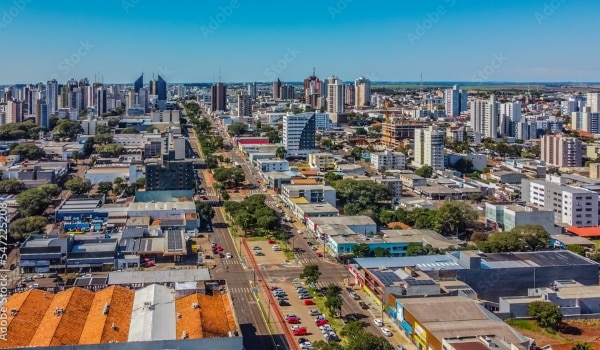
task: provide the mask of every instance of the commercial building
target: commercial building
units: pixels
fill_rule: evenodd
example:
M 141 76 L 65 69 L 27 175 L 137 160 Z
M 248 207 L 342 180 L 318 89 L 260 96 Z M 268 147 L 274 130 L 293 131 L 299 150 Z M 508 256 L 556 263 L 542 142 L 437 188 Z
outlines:
M 292 184 L 282 186 L 280 197 L 289 205 L 292 205 L 292 199 L 303 197 L 310 203 L 327 203 L 335 207 L 336 203 L 336 191 L 332 186 L 316 185 L 290 185 Z
M 415 138 L 415 132 L 416 130 L 429 127 L 431 123 L 424 121 L 418 121 L 410 119 L 397 119 L 392 117 L 389 121 L 384 121 L 382 125 L 382 141 L 386 147 L 396 147 L 404 144 L 405 139 L 411 139 Z
M 309 155 L 308 162 L 311 169 L 323 170 L 332 169 L 335 167 L 335 159 L 333 154 L 329 153 L 313 153 Z
M 572 137 L 567 137 L 563 135 L 544 135 L 541 140 L 541 160 L 545 162 L 549 165 L 560 167 L 581 167 L 582 163 L 583 147 L 580 139 Z
M 498 182 L 498 183 L 511 184 L 520 184 L 522 180 L 522 179 L 526 179 L 528 177 L 526 175 L 518 172 L 506 171 L 493 171 L 490 176 L 490 178 Z
M 342 80 L 335 76 L 331 76 L 328 80 L 327 89 L 327 111 L 330 113 L 344 113 L 344 85 Z
M 415 187 L 426 186 L 427 184 L 427 179 L 418 175 L 412 173 L 408 173 L 404 174 L 404 173 L 400 175 L 400 179 L 402 183 L 403 186 L 412 189 L 417 188 Z
M 308 154 L 316 152 L 316 148 L 315 144 L 316 140 L 316 117 L 314 113 L 300 113 L 302 114 L 288 115 L 284 116 L 283 121 L 283 145 L 285 148 L 288 156 L 301 156 L 306 157 Z
M 598 194 L 589 190 L 567 186 L 564 178 L 555 177 L 553 182 L 541 180 L 536 180 L 522 179 L 521 194 L 523 200 L 529 203 L 544 209 L 554 211 L 555 222 L 580 227 L 593 227 L 598 226 L 599 219 L 598 204 Z
M 252 100 L 251 96 L 243 94 L 239 94 L 241 95 L 238 95 L 237 108 L 237 116 L 240 117 L 251 117 L 252 115 Z
M 371 82 L 368 78 L 360 77 L 355 80 L 354 89 L 355 97 L 354 102 L 355 100 L 355 107 L 358 108 L 365 106 L 369 106 L 371 99 Z
M 189 190 L 195 188 L 194 165 L 193 160 L 185 158 L 187 140 L 181 135 L 172 130 L 167 138 L 164 139 L 164 145 L 161 151 L 160 158 L 147 161 L 145 169 L 146 191 L 169 190 Z
M 289 162 L 287 160 L 273 159 L 257 159 L 257 166 L 261 172 L 268 172 L 277 171 L 284 172 L 290 170 L 289 166 Z
M 32 289 L 10 296 L 4 305 L 10 312 L 7 319 L 8 327 L 7 340 L 2 347 L 12 348 L 31 347 L 46 349 L 70 349 L 74 348 L 91 349 L 121 349 L 120 344 L 126 344 L 128 349 L 163 349 L 165 345 L 172 344 L 166 348 L 188 349 L 186 342 L 193 341 L 194 349 L 243 349 L 241 337 L 230 337 L 232 333 L 238 329 L 229 295 L 223 294 L 210 295 L 195 293 L 178 297 L 173 289 L 160 285 L 154 284 L 137 290 L 133 290 L 119 286 L 112 286 L 95 292 L 82 288 L 71 288 L 56 294 L 36 289 Z M 203 343 L 203 338 L 222 338 L 221 343 L 212 339 L 206 339 Z M 215 310 L 207 314 L 205 309 Z
M 454 85 L 452 89 L 446 89 L 444 92 L 445 108 L 447 116 L 460 116 L 461 113 L 468 110 L 468 91 L 464 90 L 458 88 L 458 85 Z
M 227 88 L 221 81 L 212 85 L 211 90 L 211 112 L 222 111 L 227 111 Z
M 433 126 L 426 129 L 417 129 L 414 131 L 415 135 L 414 158 L 412 165 L 418 168 L 427 165 L 431 166 L 434 171 L 439 170 L 444 170 L 444 155 L 445 135 L 444 131 Z
M 496 95 L 492 95 L 488 101 L 479 99 L 472 101 L 470 106 L 471 114 L 471 125 L 474 132 L 480 133 L 484 137 L 488 137 L 494 140 L 497 138 L 499 117 L 498 112 L 499 106 L 495 96 Z
M 384 169 L 387 170 L 401 170 L 405 169 L 405 155 L 400 152 L 394 152 L 391 150 L 387 150 L 383 152 L 374 152 L 370 154 L 370 158 L 371 164 L 375 169 L 380 170 Z
M 487 202 L 485 205 L 486 227 L 490 227 L 499 231 L 511 231 L 515 226 L 530 225 L 541 225 L 549 234 L 561 233 L 561 228 L 554 225 L 554 212 L 551 210 L 545 210 L 540 208 L 529 206 L 525 206 L 514 204 L 496 204 Z

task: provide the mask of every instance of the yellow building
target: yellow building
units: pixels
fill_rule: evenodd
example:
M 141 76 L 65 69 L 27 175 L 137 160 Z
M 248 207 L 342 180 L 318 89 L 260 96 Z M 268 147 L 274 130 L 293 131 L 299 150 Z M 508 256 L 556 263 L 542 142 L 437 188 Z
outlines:
M 314 153 L 309 155 L 309 165 L 311 169 L 326 170 L 335 168 L 335 160 L 333 154 L 329 153 Z

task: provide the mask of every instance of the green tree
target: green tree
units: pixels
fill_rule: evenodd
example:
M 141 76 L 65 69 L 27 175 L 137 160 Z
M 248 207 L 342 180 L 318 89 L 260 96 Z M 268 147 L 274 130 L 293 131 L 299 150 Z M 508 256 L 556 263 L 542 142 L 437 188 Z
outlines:
M 61 188 L 60 188 L 55 184 L 45 184 L 38 187 L 36 188 L 42 191 L 50 198 L 52 198 L 58 196 L 61 192 Z
M 104 125 L 100 124 L 101 125 L 97 125 L 95 132 L 96 135 L 101 134 L 109 134 L 111 133 L 111 129 L 108 125 Z
M 339 316 L 342 307 L 343 301 L 342 297 L 338 294 L 336 294 L 327 297 L 325 303 L 326 308 L 327 308 L 330 315 L 334 317 L 335 317 Z
M 598 250 L 594 250 L 589 254 L 588 258 L 596 262 L 600 263 L 600 251 Z
M 374 249 L 373 254 L 376 257 L 390 257 L 391 255 L 390 251 L 389 250 L 382 247 L 378 247 Z
M 423 247 L 421 243 L 414 242 L 410 242 L 407 247 L 406 251 L 405 256 L 414 256 L 427 255 L 427 250 Z
M 46 226 L 47 222 L 46 218 L 42 216 L 29 216 L 27 217 L 21 218 L 13 221 L 9 226 L 9 230 L 11 237 L 17 240 L 23 240 L 29 237 L 30 235 L 43 233 Z
M 138 134 L 139 132 L 140 131 L 133 127 L 128 127 L 123 129 L 119 132 L 122 134 Z
M 534 301 L 529 304 L 528 308 L 528 312 L 529 316 L 533 317 L 536 321 L 540 327 L 546 328 L 554 330 L 558 330 L 562 322 L 562 318 L 563 316 L 559 306 L 551 302 L 543 301 Z
M 370 251 L 369 245 L 365 243 L 360 243 L 352 247 L 352 251 L 355 257 L 360 257 L 358 258 L 370 256 L 369 255 Z
M 390 195 L 387 186 L 371 181 L 361 181 L 353 179 L 344 179 L 332 183 L 331 186 L 336 188 L 338 200 L 340 205 L 344 206 L 345 215 L 354 215 L 367 209 L 372 209 L 377 212 L 379 212 L 380 203 L 389 201 Z
M 240 122 L 234 122 L 228 126 L 228 133 L 231 135 L 239 136 L 246 133 L 248 130 L 248 126 L 246 123 Z
M 265 136 L 269 138 L 269 143 L 274 144 L 281 142 L 281 139 L 277 130 L 270 130 L 265 133 Z
M 218 167 L 218 161 L 214 156 L 209 154 L 209 155 L 206 156 L 205 161 L 206 167 L 209 169 L 214 169 Z
M 65 188 L 69 190 L 75 194 L 82 194 L 87 193 L 91 190 L 92 186 L 89 180 L 85 180 L 81 178 L 77 177 L 67 181 L 65 184 Z
M 356 160 L 357 160 L 361 159 L 362 155 L 362 150 L 360 147 L 356 146 L 354 147 L 353 147 L 350 153 L 352 157 Z
M 211 220 L 215 215 L 215 210 L 209 204 L 202 202 L 196 202 L 195 207 L 196 205 L 196 211 L 201 219 L 206 220 L 204 221 Z
M 9 180 L 4 180 L 0 181 L 0 193 L 5 194 L 17 194 L 25 190 L 25 186 L 24 183 L 15 179 L 7 179 Z
M 313 284 L 317 282 L 321 274 L 320 270 L 318 265 L 308 265 L 304 267 L 303 271 L 300 275 L 300 279 L 301 278 L 305 279 L 305 282 L 310 285 Z
M 585 257 L 586 255 L 586 251 L 584 247 L 579 245 L 573 244 L 565 246 L 567 247 L 565 248 L 570 251 Z
M 97 186 L 97 191 L 100 193 L 105 195 L 105 196 L 109 194 L 113 187 L 113 183 L 111 182 L 99 182 Z
M 42 214 L 48 206 L 50 201 L 48 194 L 44 191 L 38 188 L 32 188 L 18 194 L 16 202 L 20 213 L 23 217 L 33 216 Z
M 364 136 L 368 134 L 368 131 L 364 128 L 360 127 L 362 128 L 357 128 L 356 131 L 356 135 L 360 136 Z
M 93 137 L 93 140 L 95 144 L 100 145 L 105 145 L 112 144 L 113 142 L 113 137 L 111 134 L 105 133 L 103 134 L 98 134 Z
M 77 135 L 83 132 L 81 125 L 78 121 L 74 121 L 67 118 L 58 121 L 57 125 L 53 130 L 53 135 L 54 139 L 58 141 L 63 140 L 72 141 L 76 139 Z
M 122 154 L 126 151 L 124 147 L 122 145 L 116 144 L 106 144 L 108 145 L 98 146 L 97 149 L 96 149 L 99 155 L 103 157 L 116 157 Z
M 572 350 L 594 350 L 593 346 L 587 343 L 577 342 L 572 348 Z
M 71 157 L 75 162 L 75 164 L 78 164 L 78 160 L 80 159 L 80 155 L 79 151 L 73 151 L 71 155 Z
M 20 155 L 21 159 L 36 160 L 41 158 L 45 156 L 44 150 L 31 143 L 26 143 L 18 145 L 11 150 L 9 154 L 16 155 Z
M 478 216 L 476 211 L 467 203 L 461 202 L 447 202 L 436 211 L 437 222 L 436 220 L 435 227 L 436 231 L 443 235 L 455 235 L 461 233 L 475 221 L 476 221 Z
M 423 165 L 423 166 L 416 170 L 415 173 L 417 175 L 426 178 L 431 178 L 433 175 L 433 168 L 429 165 Z
M 323 340 L 319 340 L 313 343 L 312 342 L 313 348 L 315 350 L 344 350 L 344 348 L 341 344 L 334 342 L 327 342 Z
M 276 157 L 280 159 L 285 159 L 287 154 L 287 150 L 282 146 L 281 146 L 276 149 Z

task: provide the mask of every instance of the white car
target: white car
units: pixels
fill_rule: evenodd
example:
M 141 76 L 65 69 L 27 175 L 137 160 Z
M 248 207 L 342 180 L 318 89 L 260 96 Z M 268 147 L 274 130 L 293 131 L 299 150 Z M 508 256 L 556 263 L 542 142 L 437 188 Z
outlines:
M 379 327 L 383 327 L 383 322 L 379 319 L 374 319 L 374 324 Z
M 386 336 L 389 337 L 391 337 L 393 335 L 391 331 L 387 328 L 381 328 L 382 333 Z
M 226 253 L 225 257 L 228 259 L 232 259 L 233 257 L 231 253 Z
M 273 245 L 272 248 L 274 251 L 280 251 L 282 250 L 280 246 L 278 245 Z
M 313 347 L 310 341 L 306 341 L 308 342 L 305 342 L 301 344 L 300 345 L 301 349 L 313 349 Z
M 309 315 L 312 316 L 318 316 L 322 314 L 318 311 L 319 310 L 312 309 L 310 310 L 309 311 Z

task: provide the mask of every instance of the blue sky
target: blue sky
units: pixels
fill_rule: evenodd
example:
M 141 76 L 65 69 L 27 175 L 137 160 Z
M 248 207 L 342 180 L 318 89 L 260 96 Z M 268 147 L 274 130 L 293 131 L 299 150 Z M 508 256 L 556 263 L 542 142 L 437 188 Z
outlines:
M 422 72 L 424 81 L 564 81 L 581 82 L 600 81 L 600 48 L 595 41 L 595 26 L 600 8 L 600 1 L 586 1 L 584 6 L 572 0 L 520 1 L 445 0 L 395 1 L 373 0 L 306 0 L 302 1 L 218 0 L 187 1 L 129 0 L 78 1 L 56 0 L 0 0 L 0 34 L 5 48 L 0 73 L 0 83 L 32 83 L 55 78 L 62 82 L 72 78 L 102 76 L 105 82 L 131 82 L 141 73 L 160 73 L 169 82 L 210 82 L 218 79 L 219 71 L 223 82 L 270 81 L 278 77 L 283 81 L 301 81 L 315 68 L 322 79 L 335 74 L 346 81 L 365 76 L 375 81 L 418 81 Z

